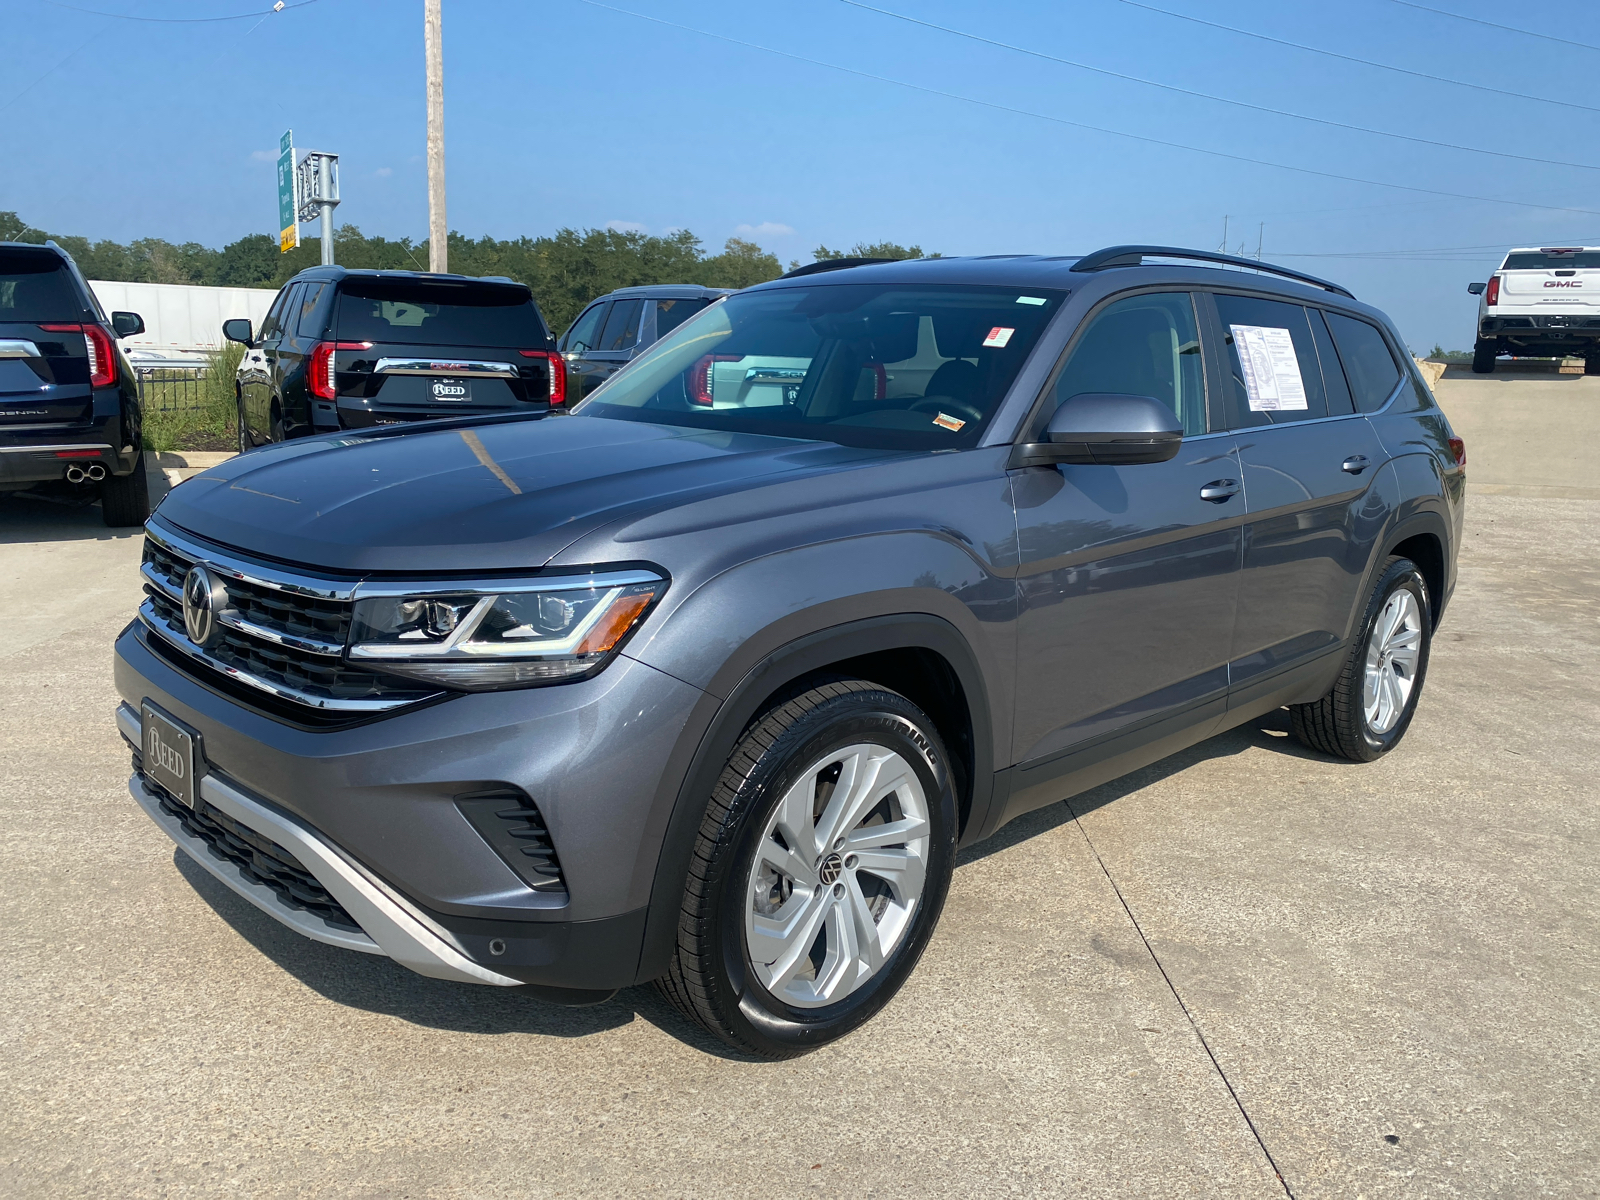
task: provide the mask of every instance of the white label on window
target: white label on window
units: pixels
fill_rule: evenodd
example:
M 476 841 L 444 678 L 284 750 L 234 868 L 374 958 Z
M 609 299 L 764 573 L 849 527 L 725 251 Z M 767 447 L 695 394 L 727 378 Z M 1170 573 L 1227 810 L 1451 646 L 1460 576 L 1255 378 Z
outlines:
M 1021 304 L 1040 306 L 1047 304 L 1048 302 L 1047 298 L 1028 296 L 1018 296 L 1015 302 Z
M 1297 357 L 1290 331 L 1286 328 L 1230 325 L 1248 396 L 1250 411 L 1306 410 L 1308 405 Z
M 983 347 L 1005 347 L 1014 333 L 1014 328 L 1008 327 L 993 327 L 982 343 Z

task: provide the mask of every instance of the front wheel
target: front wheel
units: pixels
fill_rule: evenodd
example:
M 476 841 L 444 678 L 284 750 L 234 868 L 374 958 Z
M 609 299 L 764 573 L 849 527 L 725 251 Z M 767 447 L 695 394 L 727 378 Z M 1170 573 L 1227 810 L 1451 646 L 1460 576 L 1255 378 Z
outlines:
M 1426 580 L 1411 560 L 1394 555 L 1388 560 L 1369 597 L 1359 634 L 1352 646 L 1344 668 L 1330 693 L 1313 703 L 1290 706 L 1291 724 L 1298 739 L 1315 750 L 1356 761 L 1371 762 L 1398 745 L 1415 713 L 1428 664 L 1432 627 Z
M 822 684 L 773 708 L 752 725 L 735 748 L 716 786 L 701 828 L 680 913 L 676 952 L 660 989 L 680 1010 L 736 1049 L 770 1058 L 792 1057 L 840 1038 L 876 1014 L 898 991 L 924 950 L 942 909 L 954 864 L 957 818 L 952 776 L 943 744 L 929 717 L 902 695 L 859 679 Z
M 1481 374 L 1492 373 L 1495 368 L 1498 351 L 1497 343 L 1492 340 L 1479 339 L 1475 344 L 1471 368 L 1474 373 Z
M 236 416 L 237 431 L 238 453 L 243 454 L 253 448 L 253 444 L 245 414 L 245 407 L 241 396 L 237 401 L 236 407 L 237 411 Z

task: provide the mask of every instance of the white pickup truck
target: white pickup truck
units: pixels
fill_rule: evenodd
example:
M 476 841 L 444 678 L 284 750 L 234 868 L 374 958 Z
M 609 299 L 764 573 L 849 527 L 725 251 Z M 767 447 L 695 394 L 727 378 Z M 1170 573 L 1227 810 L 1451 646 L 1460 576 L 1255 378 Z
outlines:
M 1600 247 L 1512 248 L 1502 265 L 1486 283 L 1470 283 L 1468 290 L 1480 299 L 1472 370 L 1477 374 L 1492 373 L 1497 356 L 1526 357 L 1584 356 L 1586 374 L 1600 375 Z

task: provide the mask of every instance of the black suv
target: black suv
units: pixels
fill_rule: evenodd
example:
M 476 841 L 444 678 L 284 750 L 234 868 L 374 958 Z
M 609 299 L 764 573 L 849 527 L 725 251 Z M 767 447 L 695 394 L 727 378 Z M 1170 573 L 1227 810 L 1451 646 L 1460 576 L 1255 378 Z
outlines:
M 140 315 L 120 311 L 107 316 L 70 256 L 52 241 L 42 245 L 0 242 L 0 491 L 29 490 L 45 485 L 98 489 L 107 526 L 141 525 L 150 512 L 147 483 L 142 463 L 141 416 L 136 380 L 115 339 L 144 332 Z
M 575 401 L 584 397 L 650 345 L 717 300 L 731 293 L 727 290 L 690 285 L 651 285 L 618 289 L 591 302 L 561 337 L 560 348 L 566 359 L 571 377 L 569 388 Z
M 259 444 L 336 430 L 494 412 L 545 412 L 565 402 L 566 372 L 553 366 L 559 359 L 554 341 L 528 287 L 511 279 L 320 266 L 301 271 L 284 286 L 256 332 L 244 318 L 224 322 L 223 335 L 248 347 L 237 377 L 240 452 Z

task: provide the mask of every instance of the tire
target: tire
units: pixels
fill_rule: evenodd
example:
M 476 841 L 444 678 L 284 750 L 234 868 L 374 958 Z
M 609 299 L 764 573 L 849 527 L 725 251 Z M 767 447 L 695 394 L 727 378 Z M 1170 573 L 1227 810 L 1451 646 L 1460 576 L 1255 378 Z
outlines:
M 949 760 L 932 721 L 904 696 L 866 681 L 846 679 L 820 684 L 770 708 L 749 727 L 733 751 L 711 797 L 696 844 L 679 916 L 676 951 L 659 989 L 683 1013 L 738 1051 L 774 1059 L 791 1058 L 840 1038 L 871 1018 L 895 995 L 916 964 L 940 916 L 954 865 L 957 817 Z M 888 843 L 871 829 L 893 822 L 900 840 Z M 892 792 L 881 792 L 886 770 L 901 781 Z
M 99 486 L 103 519 L 106 526 L 116 528 L 143 525 L 150 513 L 149 495 L 145 464 L 141 454 L 133 471 L 124 476 L 108 475 Z
M 277 401 L 273 401 L 270 412 L 269 439 L 270 443 L 280 443 L 286 440 L 284 423 L 281 410 Z
M 1315 702 L 1290 707 L 1292 729 L 1302 743 L 1321 752 L 1355 761 L 1370 762 L 1392 750 L 1403 737 L 1413 717 L 1426 676 L 1432 632 L 1427 582 L 1411 560 L 1391 555 L 1370 593 L 1360 627 L 1340 676 L 1329 693 Z
M 1494 341 L 1480 339 L 1475 344 L 1471 367 L 1472 373 L 1487 374 L 1494 372 L 1498 350 L 1498 346 Z
M 1592 376 L 1600 375 L 1600 350 L 1587 353 L 1585 360 L 1584 374 Z
M 238 453 L 243 454 L 254 448 L 247 424 L 242 397 L 237 400 L 237 412 L 236 417 L 238 449 Z

